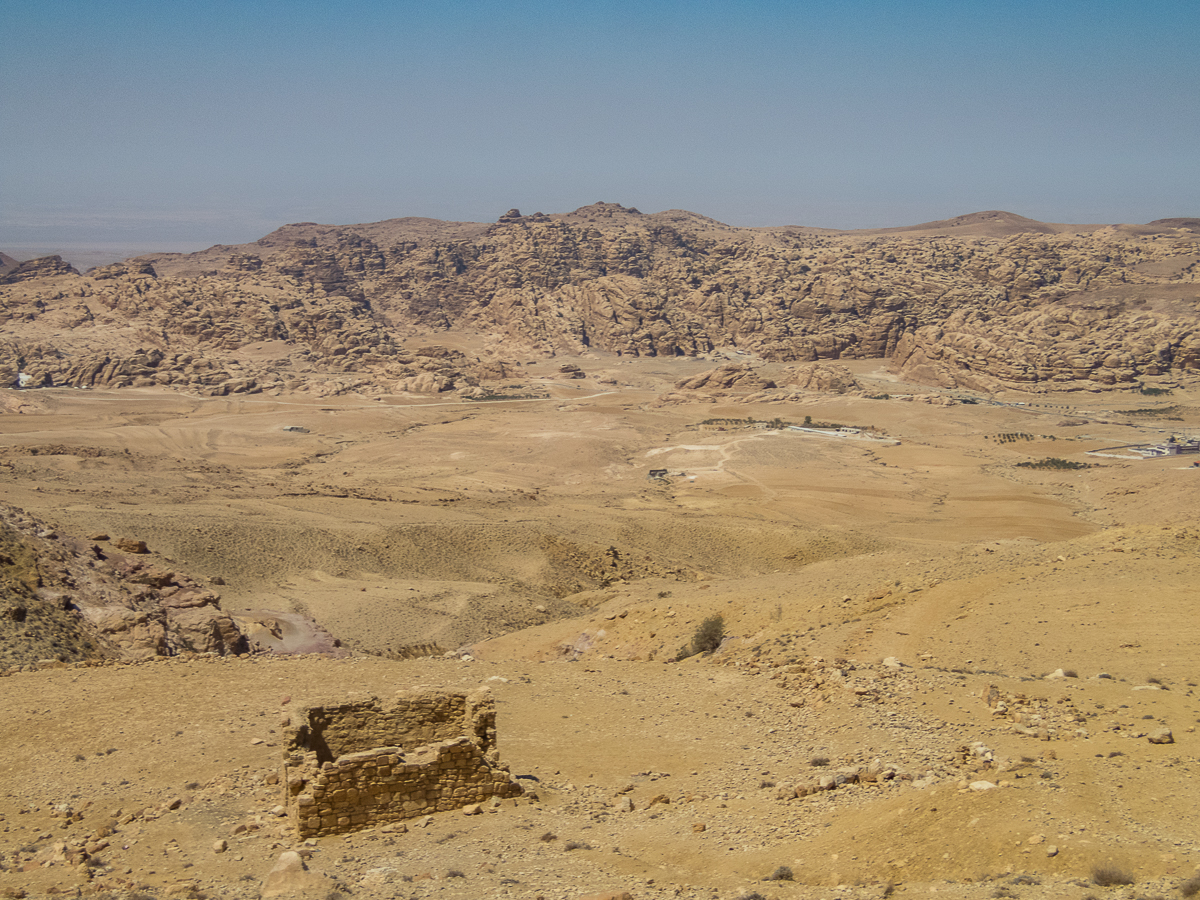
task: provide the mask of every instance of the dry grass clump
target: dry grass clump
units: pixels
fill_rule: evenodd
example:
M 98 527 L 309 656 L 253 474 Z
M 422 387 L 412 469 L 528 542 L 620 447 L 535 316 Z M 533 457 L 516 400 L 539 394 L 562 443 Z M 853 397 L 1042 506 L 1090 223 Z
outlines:
M 1117 866 L 1108 864 L 1094 866 L 1091 873 L 1092 880 L 1097 886 L 1106 887 L 1129 885 L 1135 884 L 1135 880 L 1132 874 Z
M 770 881 L 794 881 L 794 874 L 791 868 L 787 866 L 780 866 L 770 875 L 763 880 Z
M 1200 893 L 1200 873 L 1192 876 L 1180 884 L 1179 889 L 1183 897 L 1187 898 L 1191 898 Z
M 682 645 L 676 656 L 676 660 L 680 661 L 695 655 L 716 650 L 720 645 L 724 637 L 724 626 L 723 617 L 718 614 L 704 619 L 696 629 L 689 644 Z

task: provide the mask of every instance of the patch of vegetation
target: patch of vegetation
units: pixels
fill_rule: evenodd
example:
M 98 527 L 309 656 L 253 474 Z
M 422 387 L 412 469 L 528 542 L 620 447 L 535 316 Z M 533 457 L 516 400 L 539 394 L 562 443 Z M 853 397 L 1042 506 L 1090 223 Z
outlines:
M 812 767 L 826 767 L 830 765 L 830 761 L 828 757 L 820 756 L 816 756 L 809 760 Z
M 1191 898 L 1200 893 L 1200 875 L 1194 875 L 1181 883 L 1179 887 L 1180 892 L 1184 898 Z
M 1144 386 L 1139 386 L 1139 393 L 1148 396 L 1159 396 L 1170 395 L 1174 392 L 1170 389 L 1164 388 L 1150 387 L 1142 385 Z
M 778 417 L 770 420 L 757 420 L 752 417 L 744 418 L 717 417 L 704 420 L 698 424 L 706 426 L 718 426 L 736 428 L 752 427 L 756 425 L 763 425 L 767 427 L 778 429 L 794 424 Z
M 787 866 L 779 866 L 773 873 L 764 879 L 766 881 L 786 881 L 790 882 L 794 881 L 794 874 L 791 868 Z
M 1130 873 L 1115 865 L 1103 864 L 1093 867 L 1091 874 L 1092 881 L 1098 886 L 1105 887 L 1131 885 L 1135 883 L 1135 879 Z
M 1178 414 L 1182 412 L 1182 407 L 1176 404 L 1171 406 L 1120 410 L 1114 411 L 1122 415 L 1161 418 L 1173 421 L 1183 421 L 1182 416 Z
M 867 395 L 865 399 L 880 400 L 890 400 L 890 395 L 886 393 L 875 395 Z
M 724 637 L 724 626 L 723 617 L 718 614 L 707 618 L 700 623 L 693 635 L 690 643 L 681 647 L 676 656 L 676 660 L 682 660 L 701 653 L 710 652 L 717 649 L 720 645 Z
M 1002 433 L 996 435 L 994 439 L 1000 444 L 1021 441 L 1033 441 L 1036 436 L 1026 433 Z
M 1049 457 L 1039 460 L 1016 463 L 1018 467 L 1042 470 L 1077 470 L 1090 468 L 1094 465 L 1077 461 L 1067 460 L 1055 457 Z
M 719 614 L 706 618 L 697 628 L 692 639 L 693 652 L 697 653 L 715 650 L 719 647 L 724 637 L 724 626 L 723 617 Z
M 476 398 L 472 398 L 473 401 L 491 401 L 514 400 L 529 400 L 548 399 L 549 395 L 545 393 L 498 393 L 491 392 Z

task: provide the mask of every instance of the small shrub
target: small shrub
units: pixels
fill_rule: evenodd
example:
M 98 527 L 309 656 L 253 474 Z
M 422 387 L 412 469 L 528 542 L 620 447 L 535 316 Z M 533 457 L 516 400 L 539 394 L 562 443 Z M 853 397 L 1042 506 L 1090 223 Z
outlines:
M 451 869 L 446 872 L 445 878 L 465 878 L 465 874 L 460 870 L 455 869 Z
M 1091 872 L 1092 881 L 1098 886 L 1105 887 L 1131 885 L 1135 883 L 1134 877 L 1126 871 L 1114 865 L 1097 865 Z
M 1180 884 L 1179 889 L 1184 898 L 1191 898 L 1200 893 L 1200 875 L 1194 875 Z
M 580 849 L 589 850 L 593 849 L 589 843 L 582 841 L 576 841 L 572 840 L 564 844 L 564 850 L 568 851 Z
M 557 839 L 557 835 L 549 831 L 540 836 L 540 841 L 548 843 L 553 841 Z
M 704 619 L 694 633 L 691 642 L 691 649 L 693 654 L 713 651 L 719 647 L 724 637 L 724 626 L 723 617 L 718 614 Z
M 815 756 L 810 761 L 810 765 L 814 767 L 825 767 L 829 765 L 830 761 L 827 757 L 821 756 Z
M 1078 672 L 1073 669 L 1064 670 L 1064 676 L 1068 678 L 1078 678 Z
M 1040 885 L 1040 880 L 1036 876 L 1025 874 L 1020 874 L 1010 880 L 1010 884 L 1015 885 L 1029 886 L 1032 885 Z
M 794 875 L 792 869 L 787 866 L 780 866 L 765 880 L 774 881 L 794 881 Z

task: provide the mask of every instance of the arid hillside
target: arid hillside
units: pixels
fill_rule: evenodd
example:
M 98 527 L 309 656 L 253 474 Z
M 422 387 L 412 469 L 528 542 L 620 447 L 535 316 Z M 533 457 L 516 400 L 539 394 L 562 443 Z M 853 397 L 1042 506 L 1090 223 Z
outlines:
M 570 358 L 584 377 L 562 378 L 562 357 L 526 366 L 522 384 L 545 399 L 449 402 L 398 395 L 208 397 L 160 388 L 7 390 L 0 420 L 0 499 L 12 506 L 1 526 L 0 890 L 12 897 L 241 898 L 272 896 L 268 874 L 287 850 L 307 861 L 278 896 L 381 899 L 633 897 L 637 900 L 880 900 L 884 898 L 1178 897 L 1200 862 L 1192 821 L 1198 795 L 1195 584 L 1200 573 L 1194 454 L 1141 459 L 1132 449 L 1200 429 L 1194 379 L 1163 398 L 1112 392 L 989 397 L 916 388 L 874 363 L 839 363 L 854 391 L 763 387 L 787 380 L 788 364 L 764 362 L 751 372 L 687 358 L 630 358 Z M 496 699 L 499 756 L 526 791 L 471 815 L 455 810 L 302 842 L 284 812 L 283 717 L 300 705 L 433 688 L 467 692 L 485 685 Z M 715 651 L 690 652 L 700 625 L 719 614 L 725 635 Z M 332 636 L 323 646 L 298 641 L 315 623 Z
M 1036 391 L 1167 383 L 1200 365 L 1197 325 L 1200 219 L 1165 219 L 1145 225 L 1052 225 L 997 211 L 891 230 L 844 232 L 807 228 L 734 228 L 683 210 L 648 214 L 601 202 L 562 215 L 508 213 L 492 224 L 403 219 L 353 226 L 290 224 L 251 244 L 211 248 L 199 253 L 148 256 L 79 274 L 55 257 L 25 262 L 0 277 L 0 380 L 78 386 L 168 385 L 220 394 L 305 389 L 334 394 L 354 389 L 487 394 L 525 356 L 577 355 L 592 350 L 637 357 L 693 356 L 740 350 L 771 361 L 805 361 L 886 358 L 908 379 L 932 385 Z M 466 330 L 482 337 L 475 353 L 463 355 L 441 345 L 439 334 Z
M 402 220 L 345 228 L 291 225 L 252 245 L 133 261 L 80 275 L 52 258 L 16 265 L 0 285 L 7 361 L 0 403 L 0 897 L 117 900 L 338 900 L 822 900 L 1189 897 L 1200 891 L 1197 647 L 1200 567 L 1200 376 L 1193 370 L 1197 255 L 1194 219 L 1115 227 L 1051 225 L 991 212 L 884 233 L 733 228 L 682 211 L 647 215 L 604 203 L 561 216 L 507 214 L 495 225 Z M 422 768 L 431 744 L 295 750 L 298 710 L 485 687 L 496 701 L 487 762 L 523 788 L 475 808 L 454 806 L 460 784 L 383 799 L 410 818 L 301 839 L 296 822 L 313 783 L 363 812 L 377 795 L 349 784 L 351 765 L 383 779 Z M 350 716 L 342 737 L 376 726 Z

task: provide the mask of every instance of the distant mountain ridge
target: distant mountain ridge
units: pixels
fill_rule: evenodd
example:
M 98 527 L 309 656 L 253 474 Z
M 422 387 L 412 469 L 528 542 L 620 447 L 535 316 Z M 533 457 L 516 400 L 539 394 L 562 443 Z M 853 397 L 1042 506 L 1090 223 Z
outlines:
M 743 229 L 679 209 L 647 214 L 615 203 L 595 203 L 564 214 L 507 212 L 492 224 L 405 218 L 348 226 L 295 222 L 246 245 L 216 245 L 199 253 L 150 255 L 79 274 L 55 258 L 30 261 L 0 276 L 0 380 L 11 384 L 20 368 L 35 384 L 166 385 L 217 393 L 291 389 L 485 392 L 480 382 L 505 377 L 514 358 L 602 350 L 624 355 L 693 355 L 734 348 L 771 360 L 800 361 L 887 357 L 910 380 L 975 388 L 1110 387 L 1192 375 L 1200 361 L 1197 283 L 1200 237 L 1195 218 L 1164 219 L 1145 225 L 1055 225 L 1000 211 L 985 211 L 915 226 L 849 232 L 793 226 Z M 440 351 L 426 357 L 404 348 L 414 341 L 436 344 L 439 332 L 466 328 L 492 337 L 492 349 L 479 359 Z

